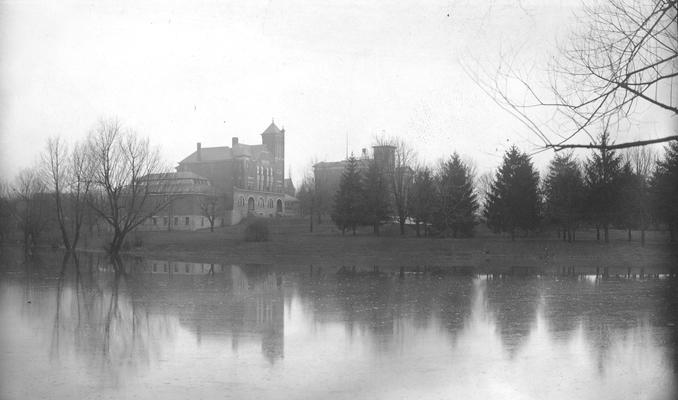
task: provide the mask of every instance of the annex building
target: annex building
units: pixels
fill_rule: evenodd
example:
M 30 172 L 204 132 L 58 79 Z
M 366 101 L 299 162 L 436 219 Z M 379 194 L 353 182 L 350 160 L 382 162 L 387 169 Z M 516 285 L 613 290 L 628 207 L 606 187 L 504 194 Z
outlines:
M 138 228 L 142 230 L 194 230 L 210 228 L 210 218 L 214 218 L 214 226 L 235 225 L 249 215 L 264 217 L 273 217 L 287 215 L 286 209 L 297 201 L 289 192 L 290 183 L 285 180 L 285 131 L 272 122 L 261 134 L 261 144 L 252 145 L 240 143 L 238 137 L 232 137 L 231 146 L 203 147 L 198 142 L 194 151 L 178 163 L 176 172 L 156 175 L 153 179 L 158 182 L 158 187 L 168 188 L 160 196 L 166 195 L 170 204 L 157 215 L 150 218 Z
M 318 211 L 322 214 L 326 215 L 330 214 L 334 205 L 335 196 L 339 188 L 340 182 L 349 160 L 342 160 L 340 161 L 320 162 L 313 165 L 315 187 Z M 374 161 L 382 172 L 387 175 L 386 182 L 392 182 L 392 177 L 395 170 L 395 158 L 396 146 L 384 144 L 372 146 L 372 158 L 370 158 L 367 149 L 363 149 L 360 158 L 357 158 L 358 168 L 363 174 L 367 170 L 370 162 Z

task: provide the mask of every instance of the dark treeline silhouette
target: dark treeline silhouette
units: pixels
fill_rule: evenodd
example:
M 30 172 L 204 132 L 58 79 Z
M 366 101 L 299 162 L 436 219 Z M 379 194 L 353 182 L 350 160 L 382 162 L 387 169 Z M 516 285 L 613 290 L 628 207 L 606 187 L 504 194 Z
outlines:
M 514 146 L 507 150 L 494 176 L 485 174 L 477 180 L 473 168 L 456 153 L 435 168 L 424 166 L 402 168 L 408 173 L 402 183 L 408 208 L 404 213 L 395 204 L 389 171 L 380 171 L 374 160 L 349 158 L 332 206 L 332 220 L 343 233 L 350 229 L 354 235 L 358 226 L 371 226 L 375 235 L 379 235 L 381 225 L 403 218 L 414 227 L 418 236 L 443 237 L 471 237 L 479 224 L 484 223 L 494 233 L 505 233 L 512 238 L 553 230 L 565 241 L 573 242 L 579 229 L 595 229 L 597 240 L 610 242 L 610 228 L 628 230 L 628 241 L 632 240 L 632 230 L 639 230 L 641 244 L 645 245 L 645 232 L 649 227 L 670 232 L 670 240 L 675 242 L 678 220 L 678 142 L 672 141 L 665 147 L 663 157 L 658 157 L 652 148 L 644 147 L 615 151 L 607 133 L 602 133 L 598 139 L 602 147 L 594 149 L 580 162 L 572 152 L 556 152 L 542 181 L 529 156 Z M 314 187 L 310 179 L 302 185 L 299 194 L 303 215 L 313 215 Z

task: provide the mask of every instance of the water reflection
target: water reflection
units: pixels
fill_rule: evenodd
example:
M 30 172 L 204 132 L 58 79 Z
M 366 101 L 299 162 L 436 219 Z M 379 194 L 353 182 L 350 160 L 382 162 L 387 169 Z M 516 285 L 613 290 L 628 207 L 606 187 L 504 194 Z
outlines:
M 401 280 L 396 274 L 345 275 L 303 267 L 282 269 L 275 266 L 132 259 L 117 267 L 97 253 L 63 259 L 56 253 L 43 254 L 30 261 L 2 252 L 0 291 L 0 398 L 127 397 L 163 396 L 169 398 L 203 397 L 266 398 L 648 398 L 673 398 L 677 387 L 673 362 L 674 315 L 666 310 L 665 290 L 675 291 L 675 280 L 644 281 L 539 278 L 479 279 L 468 276 L 409 276 Z M 28 380 L 25 376 L 41 376 L 41 381 Z

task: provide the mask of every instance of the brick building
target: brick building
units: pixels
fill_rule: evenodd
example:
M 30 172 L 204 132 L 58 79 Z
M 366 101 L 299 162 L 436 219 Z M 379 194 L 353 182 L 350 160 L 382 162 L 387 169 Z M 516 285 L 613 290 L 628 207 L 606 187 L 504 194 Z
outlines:
M 208 207 L 216 216 L 215 226 L 238 224 L 247 215 L 272 217 L 285 215 L 285 203 L 289 203 L 289 196 L 285 198 L 285 129 L 279 129 L 273 121 L 261 135 L 263 143 L 255 145 L 240 143 L 237 137 L 232 137 L 231 146 L 211 147 L 203 147 L 198 142 L 195 151 L 179 162 L 175 173 L 165 174 L 161 177 L 171 182 L 172 190 L 165 193 L 173 199 L 168 207 L 145 223 L 140 228 L 145 230 L 176 229 L 194 230 L 209 227 L 204 210 Z
M 320 213 L 326 215 L 330 214 L 334 205 L 334 198 L 339 188 L 340 181 L 348 162 L 346 159 L 341 161 L 327 162 L 320 162 L 314 165 L 313 164 L 317 206 Z M 386 182 L 391 182 L 393 172 L 395 168 L 395 155 L 396 147 L 391 145 L 376 145 L 372 146 L 373 152 L 373 160 L 379 167 L 381 171 L 388 175 Z M 363 149 L 360 158 L 357 158 L 359 170 L 364 173 L 369 167 L 370 158 L 367 149 Z

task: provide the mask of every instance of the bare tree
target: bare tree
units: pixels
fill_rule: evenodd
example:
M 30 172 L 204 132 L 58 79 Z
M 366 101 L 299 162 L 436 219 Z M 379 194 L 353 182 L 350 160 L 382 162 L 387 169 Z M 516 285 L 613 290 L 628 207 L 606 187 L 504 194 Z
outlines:
M 12 223 L 12 205 L 10 199 L 10 186 L 4 181 L 0 179 L 0 244 L 4 243 L 11 231 Z
M 487 171 L 479 175 L 475 175 L 476 177 L 475 187 L 478 195 L 478 200 L 481 209 L 480 214 L 482 215 L 486 203 L 491 193 L 495 172 L 493 171 Z
M 641 245 L 644 246 L 645 242 L 645 232 L 649 224 L 651 207 L 649 195 L 649 181 L 654 167 L 657 161 L 657 153 L 653 147 L 634 147 L 626 150 L 623 154 L 624 160 L 632 166 L 633 171 L 637 178 L 635 190 L 637 191 L 635 198 L 638 202 L 635 208 L 638 213 L 638 221 L 641 232 Z
M 378 137 L 376 140 L 377 146 L 390 146 L 394 148 L 394 154 L 393 165 L 384 173 L 389 177 L 390 183 L 389 188 L 392 194 L 393 202 L 393 208 L 397 216 L 400 227 L 400 234 L 404 236 L 405 230 L 405 224 L 408 217 L 409 205 L 409 194 L 412 184 L 414 175 L 414 171 L 412 167 L 415 164 L 416 154 L 413 148 L 406 142 L 399 138 Z
M 64 246 L 69 252 L 75 251 L 78 242 L 87 204 L 86 199 L 88 195 L 92 177 L 92 167 L 91 158 L 87 156 L 85 143 L 78 143 L 71 149 L 58 137 L 48 139 L 47 147 L 42 159 L 45 170 L 53 192 L 56 215 Z
M 166 170 L 161 164 L 158 150 L 151 148 L 148 139 L 140 139 L 135 132 L 123 129 L 117 120 L 100 121 L 97 128 L 90 134 L 88 142 L 88 151 L 94 165 L 93 172 L 93 180 L 95 190 L 90 198 L 89 204 L 99 216 L 110 227 L 113 235 L 108 250 L 112 255 L 116 255 L 122 247 L 126 235 L 167 205 L 169 196 L 165 196 L 166 188 L 161 183 L 164 179 L 151 179 L 152 176 L 162 177 Z
M 47 226 L 49 221 L 45 180 L 38 166 L 34 166 L 20 171 L 12 188 L 15 197 L 14 206 L 14 215 L 17 220 L 18 226 L 22 230 L 24 246 L 27 251 L 31 245 L 37 244 L 37 239 Z
M 312 173 L 306 173 L 298 190 L 295 196 L 299 199 L 300 215 L 302 217 L 309 214 L 309 231 L 312 232 L 314 227 L 313 217 L 317 200 L 316 192 L 315 179 Z
M 605 0 L 592 6 L 586 5 L 577 17 L 582 28 L 574 32 L 548 67 L 549 82 L 544 85 L 531 81 L 508 60 L 494 73 L 488 73 L 478 66 L 466 66 L 466 72 L 498 105 L 518 119 L 539 138 L 545 148 L 561 149 L 568 148 L 600 148 L 601 144 L 594 132 L 607 131 L 609 125 L 618 126 L 635 115 L 637 107 L 644 106 L 665 112 L 674 117 L 678 115 L 677 97 L 673 90 L 678 73 L 678 31 L 677 26 L 678 0 Z M 678 139 L 673 131 L 669 136 L 628 141 L 606 146 L 608 150 L 640 146 Z M 511 93 L 510 88 L 521 87 L 520 93 Z
M 223 215 L 223 209 L 221 199 L 214 191 L 208 195 L 201 198 L 200 203 L 200 208 L 202 216 L 208 219 L 210 226 L 210 231 L 213 232 L 214 230 L 214 225 L 219 215 Z

